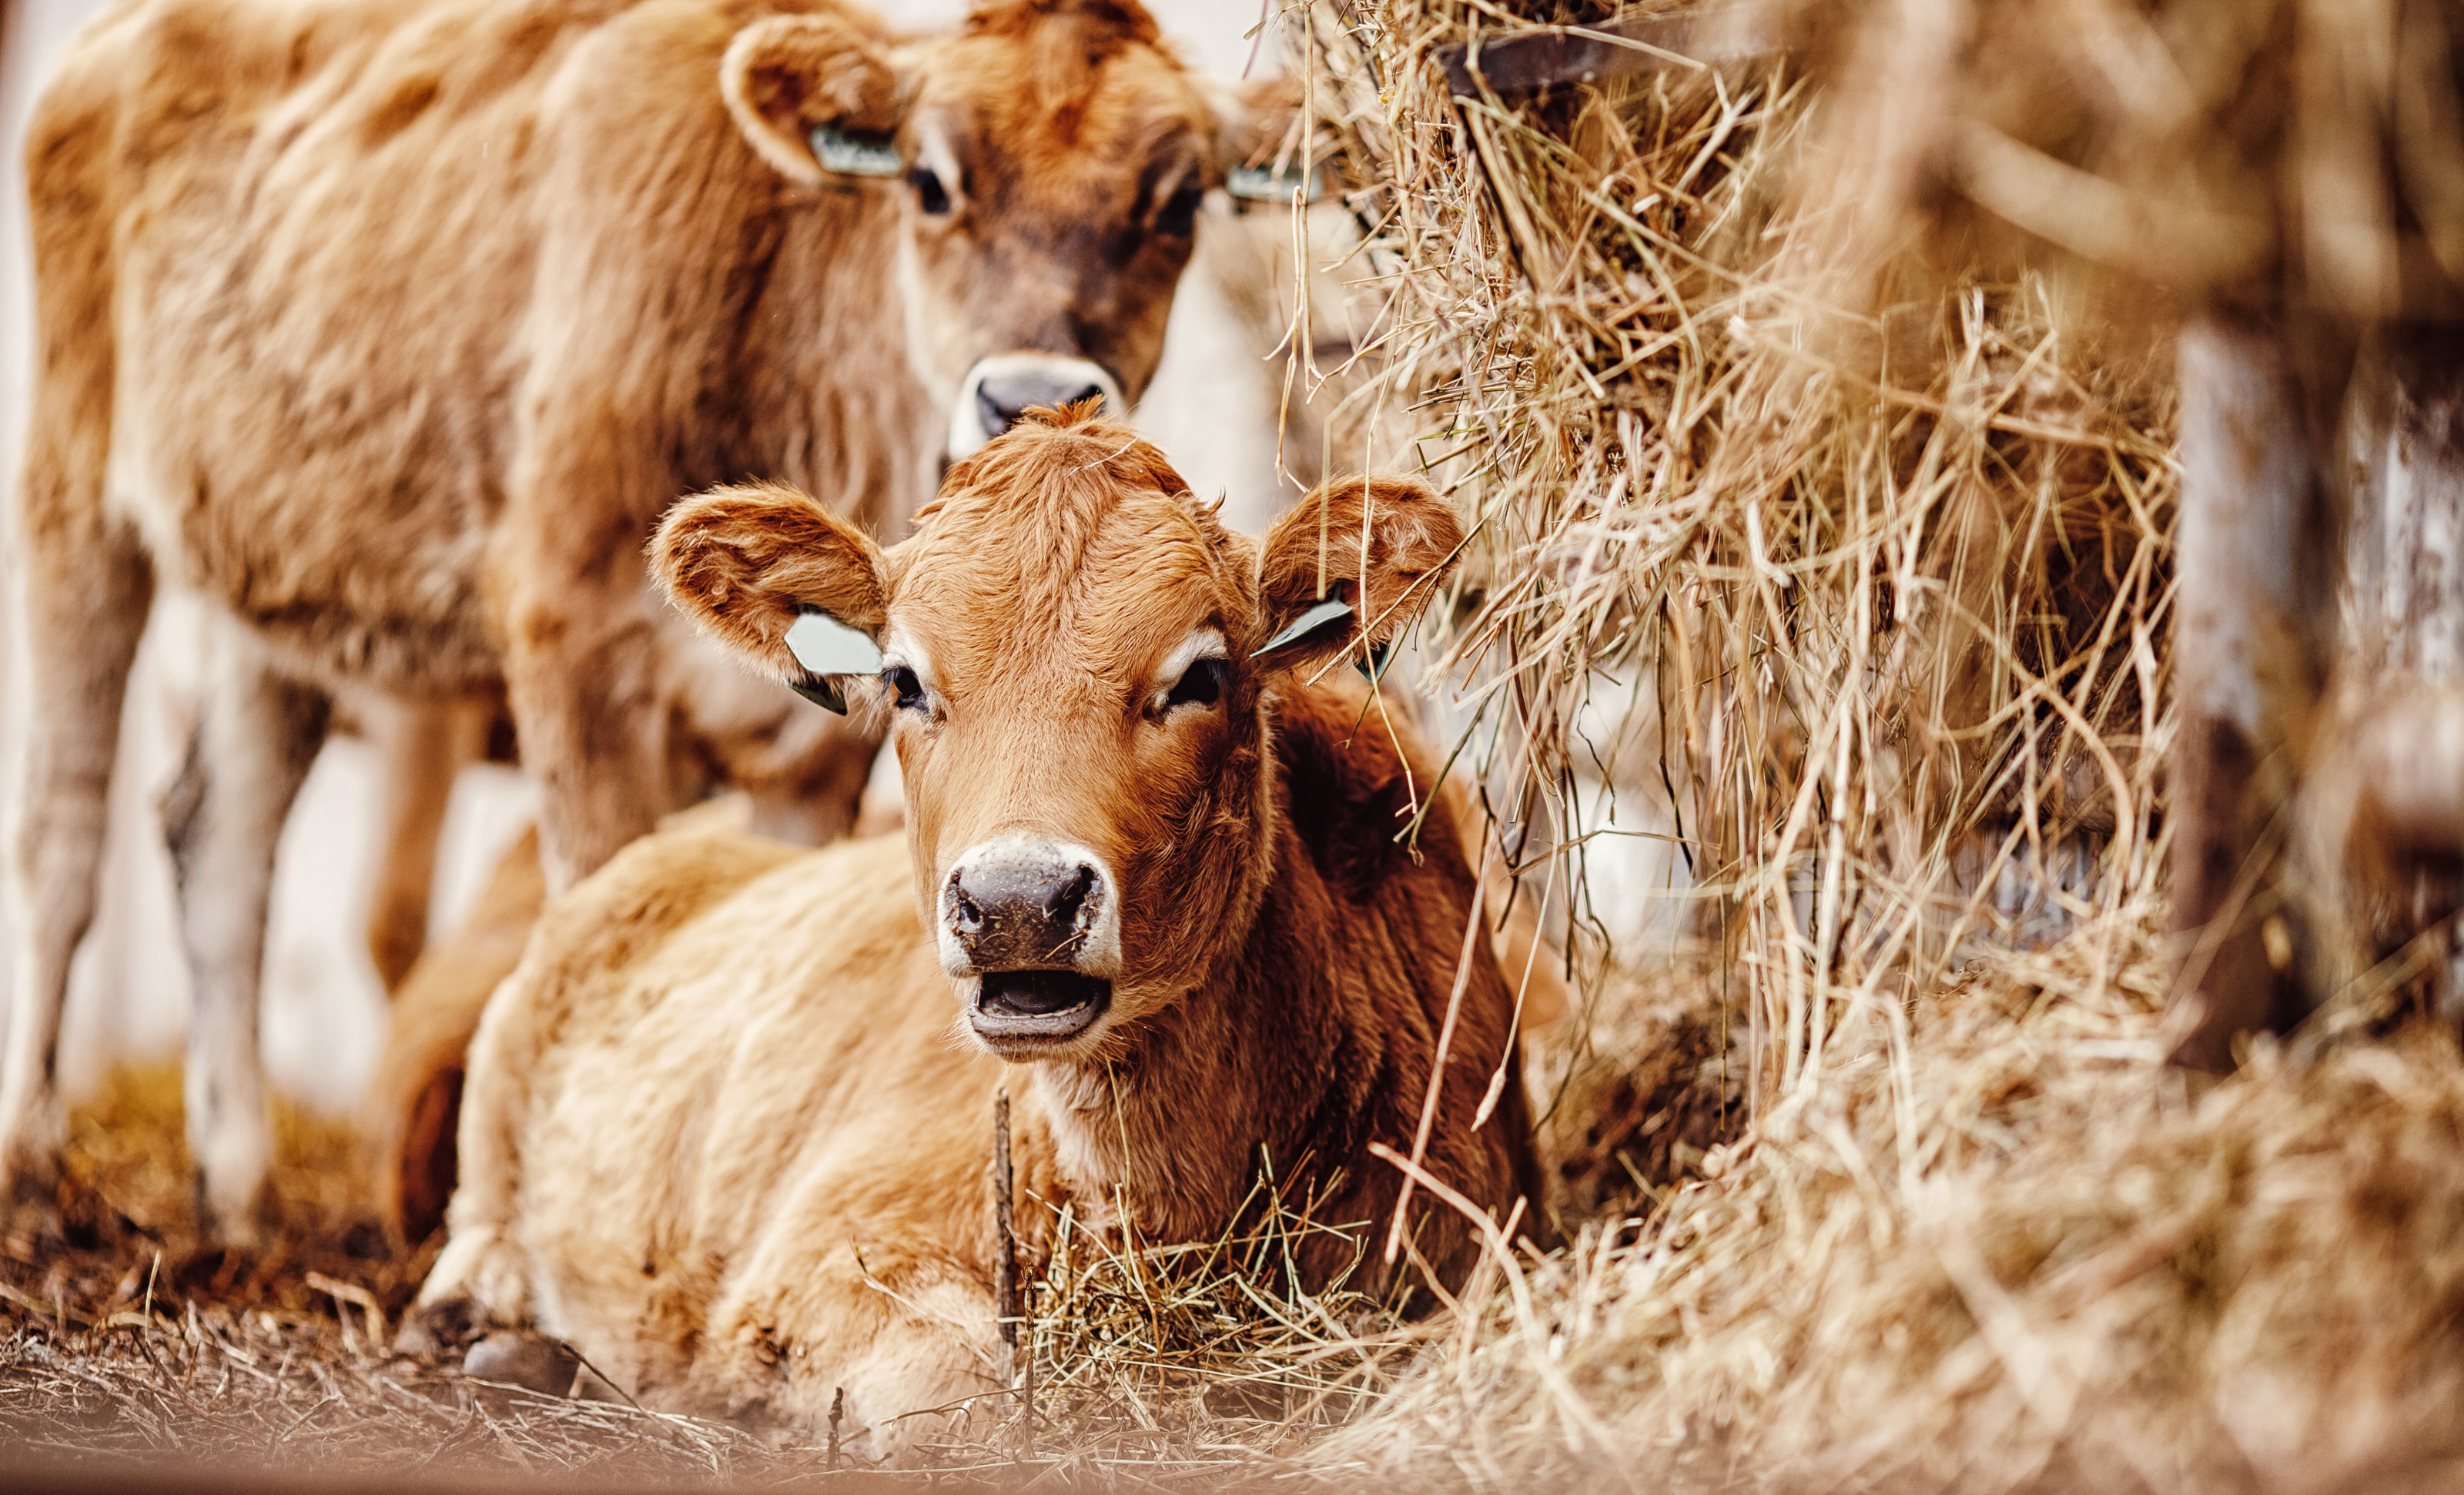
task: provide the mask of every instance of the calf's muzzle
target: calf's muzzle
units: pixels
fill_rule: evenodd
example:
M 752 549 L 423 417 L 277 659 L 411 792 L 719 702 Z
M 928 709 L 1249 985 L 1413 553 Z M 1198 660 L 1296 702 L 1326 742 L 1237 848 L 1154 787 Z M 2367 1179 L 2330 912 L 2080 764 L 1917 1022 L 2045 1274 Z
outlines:
M 998 1051 L 1025 1050 L 1074 1039 L 1092 1027 L 1110 1008 L 1112 978 L 1120 969 L 1118 893 L 1101 857 L 1084 846 L 1041 837 L 1009 834 L 979 845 L 959 858 L 939 890 L 939 945 L 944 967 L 958 980 L 973 1030 Z
M 1015 353 L 984 358 L 975 364 L 964 381 L 953 417 L 947 454 L 953 461 L 963 458 L 1004 432 L 1031 407 L 1058 408 L 1090 397 L 1102 400 L 1106 413 L 1117 419 L 1127 417 L 1126 400 L 1114 377 L 1102 365 L 1082 358 L 1032 353 Z

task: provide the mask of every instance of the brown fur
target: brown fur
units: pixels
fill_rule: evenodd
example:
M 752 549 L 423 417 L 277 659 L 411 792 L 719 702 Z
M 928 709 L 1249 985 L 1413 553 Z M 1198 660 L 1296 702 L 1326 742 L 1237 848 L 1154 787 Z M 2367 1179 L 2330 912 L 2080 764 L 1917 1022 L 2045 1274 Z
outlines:
M 157 577 L 206 600 L 215 666 L 174 832 L 199 1000 L 190 1055 L 191 1129 L 213 1228 L 246 1236 L 267 1148 L 253 1051 L 264 891 L 275 838 L 338 692 L 441 699 L 503 689 L 545 800 L 541 838 L 551 887 L 591 869 L 671 806 L 670 713 L 713 674 L 711 652 L 656 605 L 638 563 L 640 541 L 676 494 L 759 473 L 796 481 L 866 527 L 894 528 L 929 486 L 960 382 L 979 359 L 1019 351 L 1099 362 L 1133 399 L 1151 374 L 1189 237 L 1159 228 L 1152 189 L 1177 177 L 1215 183 L 1252 127 L 1156 48 L 1142 11 L 1111 0 L 988 0 L 961 35 L 896 44 L 860 9 L 827 0 L 133 0 L 85 32 L 38 102 L 27 135 L 41 369 L 20 506 L 32 714 L 15 851 L 22 949 L 0 1106 L 0 1179 L 23 1200 L 49 1197 L 61 1128 L 53 1072 L 67 964 L 89 920 L 119 701 Z M 825 176 L 805 142 L 816 124 L 896 131 L 902 152 L 954 155 L 965 167 L 955 211 L 929 218 L 902 181 Z M 1067 140 L 1019 115 L 1018 84 L 1059 52 L 1082 56 Z
M 1437 779 L 1421 746 L 1384 726 L 1349 669 L 1306 683 L 1338 649 L 1392 636 L 1413 610 L 1401 604 L 1300 655 L 1248 656 L 1294 612 L 1290 579 L 1316 569 L 1320 510 L 1346 536 L 1328 570 L 1386 600 L 1441 572 L 1461 532 L 1441 500 L 1412 479 L 1330 485 L 1256 544 L 1222 529 L 1152 448 L 1113 424 L 1071 418 L 1017 430 L 956 469 L 912 539 L 883 553 L 792 490 L 732 488 L 683 502 L 661 526 L 653 561 L 681 606 L 775 667 L 770 624 L 782 603 L 883 620 L 888 648 L 930 656 L 931 706 L 896 711 L 909 835 L 799 854 L 723 835 L 648 838 L 549 910 L 519 969 L 489 1004 L 473 1049 L 450 1244 L 422 1294 L 427 1322 L 535 1320 L 651 1404 L 819 1427 L 839 1386 L 886 1448 L 913 1434 L 883 1419 L 990 1388 L 992 1243 L 984 1184 L 993 1089 L 1013 1091 L 1020 1218 L 1041 1245 L 1056 1206 L 1155 1241 L 1209 1240 L 1228 1222 L 1264 1160 L 1295 1188 L 1327 1187 L 1321 1220 L 1377 1227 L 1395 1204 L 1399 1177 L 1368 1145 L 1410 1151 L 1451 998 L 1461 997 L 1425 1160 L 1432 1173 L 1499 1218 L 1537 1188 L 1505 980 L 1482 939 L 1457 972 L 1480 890 L 1444 807 L 1415 850 L 1395 836 Z M 1122 867 L 1122 962 L 1108 1015 L 1069 1044 L 1010 1067 L 968 1035 L 935 953 L 934 890 L 956 854 L 989 832 L 1025 824 L 1067 832 Z M 1223 630 L 1230 681 L 1213 705 L 1155 712 L 1157 662 L 1199 627 Z M 1442 1281 L 1460 1279 L 1479 1249 L 1469 1222 L 1420 1194 L 1412 1220 L 1417 1253 Z M 792 566 L 775 536 L 835 526 L 831 562 Z M 1352 1252 L 1320 1236 L 1298 1264 L 1323 1282 Z M 1501 1066 L 1509 1080 L 1500 1112 L 1476 1131 L 1471 1117 Z M 785 599 L 744 577 L 794 576 Z
M 386 1044 L 363 1101 L 362 1117 L 376 1201 L 388 1225 L 409 1243 L 424 1240 L 441 1221 L 458 1172 L 452 1133 L 458 1121 L 468 1044 L 489 995 L 517 966 L 546 898 L 534 830 L 524 832 L 502 857 L 468 918 L 450 939 L 426 952 L 412 967 L 394 1002 Z

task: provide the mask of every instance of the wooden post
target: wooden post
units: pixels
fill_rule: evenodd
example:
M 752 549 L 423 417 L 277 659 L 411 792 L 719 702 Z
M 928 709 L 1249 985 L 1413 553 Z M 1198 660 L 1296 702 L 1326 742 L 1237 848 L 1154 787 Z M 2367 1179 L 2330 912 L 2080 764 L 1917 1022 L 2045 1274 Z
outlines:
M 1017 1386 L 1018 1314 L 1019 1310 L 1014 1223 L 1014 1186 L 1010 1152 L 1009 1100 L 1005 1088 L 997 1089 L 994 1111 L 994 1157 L 991 1182 L 997 1236 L 995 1259 L 995 1288 L 1001 1348 L 998 1372 L 1004 1388 Z
M 2289 1029 L 2308 1010 L 2280 887 L 2287 818 L 2332 619 L 2336 538 L 2325 517 L 2305 403 L 2280 330 L 2211 314 L 2184 330 L 2179 345 L 2183 476 L 2178 539 L 2175 668 L 2181 717 L 2171 781 L 2173 924 L 2185 946 L 2168 1005 L 2176 1011 L 2174 1062 L 2201 1070 L 2229 1071 L 2237 1034 Z

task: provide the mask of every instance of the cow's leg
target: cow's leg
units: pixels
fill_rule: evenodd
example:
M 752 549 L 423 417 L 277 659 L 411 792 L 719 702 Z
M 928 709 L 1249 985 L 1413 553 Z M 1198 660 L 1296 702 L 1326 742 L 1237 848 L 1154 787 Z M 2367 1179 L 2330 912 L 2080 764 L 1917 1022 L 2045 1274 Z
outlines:
M 510 701 L 525 765 L 542 787 L 541 858 L 551 897 L 592 871 L 672 807 L 665 746 L 665 708 L 655 681 L 654 643 L 636 538 L 609 566 L 609 581 L 555 583 L 545 576 L 521 580 L 512 600 L 506 671 Z
M 377 874 L 368 915 L 367 943 L 374 965 L 388 993 L 395 993 L 426 945 L 438 845 L 459 770 L 482 755 L 488 724 L 485 708 L 469 700 L 390 704 L 381 709 L 369 725 L 380 752 L 386 799 Z
M 55 1081 L 59 1025 L 73 955 L 93 918 L 105 840 L 108 796 L 128 674 L 151 605 L 153 571 L 138 536 L 105 511 L 116 363 L 111 328 L 115 283 L 108 214 L 80 209 L 96 201 L 109 152 L 76 147 L 77 127 L 48 112 L 32 126 L 37 147 L 30 157 L 28 187 L 38 297 L 38 369 L 16 507 L 17 576 L 22 600 L 12 716 L 22 736 L 11 826 L 11 910 L 16 945 L 11 1018 L 0 1071 L 0 1208 L 49 1216 L 65 1129 Z
M 469 1045 L 456 1141 L 458 1176 L 446 1213 L 449 1239 L 404 1322 L 395 1347 L 405 1352 L 429 1353 L 453 1347 L 490 1328 L 520 1328 L 530 1317 L 529 1263 L 517 1239 L 523 1139 L 532 1100 L 532 1083 L 544 1052 L 549 1024 L 541 1021 L 541 991 L 518 968 L 489 1000 Z
M 323 693 L 273 672 L 236 624 L 218 619 L 210 655 L 212 675 L 184 767 L 164 800 L 165 833 L 172 856 L 184 940 L 191 968 L 193 1000 L 186 1069 L 187 1132 L 196 1168 L 199 1226 L 212 1239 L 242 1244 L 254 1240 L 273 1147 L 258 1051 L 258 1013 L 265 930 L 276 845 L 294 799 L 324 738 L 328 705 Z
M 2293 784 L 2295 741 L 2318 687 L 2310 637 L 2333 543 L 2319 544 L 2318 485 L 2300 397 L 2283 347 L 2275 334 L 2209 319 L 2185 331 L 2180 345 L 2184 478 L 2180 505 L 2175 668 L 2182 715 L 2172 777 L 2172 903 L 2184 951 L 2173 997 L 2179 1063 L 2207 1070 L 2230 1069 L 2235 1035 L 2287 1027 L 2303 1013 L 2294 930 L 2276 907 L 2277 849 L 2287 829 L 2280 817 Z
M 825 1428 L 842 1389 L 845 1435 L 860 1458 L 895 1464 L 907 1462 L 917 1445 L 966 1428 L 977 1435 L 1013 1415 L 1016 1401 L 996 1377 L 998 1307 L 986 1285 L 933 1259 L 911 1258 L 876 1235 L 860 1260 L 853 1246 L 837 1246 L 818 1268 L 806 1261 L 787 1269 L 811 1244 L 756 1253 L 737 1275 L 737 1286 L 712 1307 L 704 1338 L 684 1378 L 690 1403 L 716 1409 L 758 1409 L 768 1419 L 811 1433 Z
M 99 452 L 93 474 L 79 473 L 75 494 L 57 466 L 59 443 L 47 441 L 38 418 L 34 460 L 29 463 L 21 579 L 24 602 L 15 717 L 24 735 L 12 825 L 11 912 L 17 944 L 11 1014 L 0 1086 L 0 1203 L 29 1223 L 48 1219 L 54 1206 L 65 1127 L 56 1083 L 58 1038 L 72 958 L 94 915 L 107 821 L 107 802 L 126 681 L 152 598 L 151 569 L 134 536 L 101 518 Z

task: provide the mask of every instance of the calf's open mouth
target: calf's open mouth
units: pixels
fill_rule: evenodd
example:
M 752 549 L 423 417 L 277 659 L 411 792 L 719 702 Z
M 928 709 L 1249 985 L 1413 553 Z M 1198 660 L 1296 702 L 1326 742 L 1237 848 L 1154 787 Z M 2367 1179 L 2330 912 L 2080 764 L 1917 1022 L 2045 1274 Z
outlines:
M 993 1041 L 1066 1041 L 1088 1029 L 1107 1012 L 1111 997 L 1111 981 L 1063 969 L 1036 969 L 984 973 L 968 1017 L 977 1034 Z

